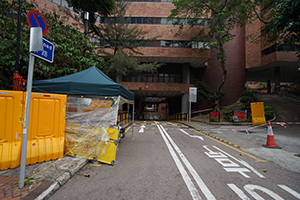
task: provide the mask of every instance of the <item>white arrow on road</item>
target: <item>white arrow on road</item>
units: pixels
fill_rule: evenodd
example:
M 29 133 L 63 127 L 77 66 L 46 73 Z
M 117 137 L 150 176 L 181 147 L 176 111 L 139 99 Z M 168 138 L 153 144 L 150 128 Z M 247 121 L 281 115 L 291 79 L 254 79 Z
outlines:
M 139 133 L 143 133 L 145 128 L 147 127 L 143 125 L 140 127 Z
M 190 137 L 194 138 L 198 138 L 202 140 L 203 141 L 205 140 L 200 136 L 190 135 L 186 132 L 184 130 L 180 129 L 180 131 L 184 133 Z

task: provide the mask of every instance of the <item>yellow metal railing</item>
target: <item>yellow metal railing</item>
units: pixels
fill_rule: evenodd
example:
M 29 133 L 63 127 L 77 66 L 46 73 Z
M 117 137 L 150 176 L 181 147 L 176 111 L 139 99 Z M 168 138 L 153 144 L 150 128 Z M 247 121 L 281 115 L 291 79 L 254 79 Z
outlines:
M 168 120 L 172 120 L 184 122 L 189 123 L 189 114 L 187 113 L 178 113 L 180 114 L 170 115 L 168 118 Z

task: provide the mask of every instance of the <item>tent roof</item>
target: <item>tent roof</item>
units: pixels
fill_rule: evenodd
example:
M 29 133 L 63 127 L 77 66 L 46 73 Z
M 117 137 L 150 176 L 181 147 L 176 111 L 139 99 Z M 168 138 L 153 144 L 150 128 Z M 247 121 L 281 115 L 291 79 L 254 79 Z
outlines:
M 115 82 L 98 69 L 97 67 L 93 66 L 93 67 L 77 73 L 57 78 L 51 79 L 42 80 L 34 81 L 32 85 L 33 85 L 32 91 L 37 92 L 42 92 L 62 94 L 87 95 L 110 96 L 121 96 L 126 99 L 130 100 L 134 100 L 134 93 L 128 90 L 120 84 Z

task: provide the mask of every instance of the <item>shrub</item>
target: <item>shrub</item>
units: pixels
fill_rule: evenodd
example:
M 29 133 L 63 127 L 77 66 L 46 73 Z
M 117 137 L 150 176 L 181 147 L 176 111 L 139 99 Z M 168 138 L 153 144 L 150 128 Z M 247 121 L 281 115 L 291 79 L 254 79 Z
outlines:
M 252 90 L 248 88 L 242 92 L 241 95 L 240 102 L 243 103 L 244 107 L 243 109 L 248 110 L 246 111 L 251 111 L 251 102 L 256 102 L 257 100 L 257 99 L 253 94 Z
M 265 116 L 267 121 L 272 119 L 274 116 L 274 112 L 273 108 L 265 104 L 264 105 Z
M 215 117 L 209 117 L 210 122 L 219 122 L 219 118 Z

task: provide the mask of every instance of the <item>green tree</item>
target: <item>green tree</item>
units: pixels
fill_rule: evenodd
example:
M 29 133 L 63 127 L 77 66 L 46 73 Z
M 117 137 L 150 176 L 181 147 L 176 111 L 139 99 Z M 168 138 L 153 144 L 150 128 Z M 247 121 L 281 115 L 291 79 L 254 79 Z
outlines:
M 15 69 L 15 58 L 17 39 L 17 21 L 14 17 L 13 13 L 18 13 L 18 1 L 14 1 L 0 0 L 0 89 L 12 89 L 13 79 L 13 73 Z M 29 61 L 29 44 L 28 46 L 29 40 L 29 30 L 26 15 L 21 15 L 22 24 L 20 34 L 20 47 L 19 66 L 27 66 Z M 22 13 L 26 13 L 35 7 L 31 4 L 26 3 L 28 2 L 24 2 L 22 8 Z M 20 73 L 23 75 L 26 73 L 19 69 Z
M 157 68 L 161 66 L 161 64 L 153 63 L 142 63 L 136 58 L 131 56 L 138 55 L 143 55 L 138 49 L 138 47 L 142 47 L 146 45 L 151 41 L 155 41 L 158 37 L 146 38 L 146 34 L 150 31 L 141 30 L 137 25 L 129 25 L 130 17 L 126 17 L 126 10 L 130 3 L 130 1 L 126 1 L 118 0 L 115 5 L 114 9 L 111 13 L 110 18 L 108 18 L 108 23 L 96 25 L 92 24 L 93 29 L 96 37 L 100 40 L 105 41 L 105 42 L 109 48 L 102 48 L 99 52 L 107 55 L 111 61 L 111 65 L 109 68 L 109 72 L 110 76 L 114 79 L 117 74 L 121 73 L 122 75 L 133 74 L 137 72 L 156 72 Z
M 203 102 L 205 100 L 209 100 L 209 99 L 211 92 L 208 86 L 205 84 L 203 80 L 201 80 L 197 79 L 194 85 L 197 87 L 197 102 Z
M 104 71 L 107 69 L 107 64 L 94 50 L 94 44 L 89 41 L 87 37 L 76 28 L 64 24 L 60 17 L 54 13 L 54 15 L 42 13 L 47 23 L 48 30 L 44 37 L 44 38 L 55 44 L 54 55 L 54 62 L 52 63 L 47 62 L 40 59 L 35 59 L 34 79 L 38 79 L 53 78 L 73 73 L 94 65 Z M 17 28 L 17 21 L 14 17 L 14 13 L 18 13 L 18 1 L 14 0 L 15 1 L 0 0 L 0 51 L 0 89 L 12 89 L 12 79 L 15 66 L 15 55 Z M 27 77 L 27 68 L 29 61 L 29 28 L 26 15 L 22 15 L 20 45 L 20 55 L 19 72 L 23 77 Z M 30 4 L 26 1 L 23 1 L 22 9 L 22 13 L 26 13 L 30 10 L 35 9 L 34 5 Z M 87 49 L 87 53 L 83 55 L 83 49 Z
M 95 50 L 95 45 L 81 32 L 75 27 L 70 26 L 65 24 L 63 20 L 60 19 L 60 16 L 55 13 L 51 14 L 45 12 L 43 15 L 48 25 L 48 30 L 44 37 L 50 41 L 55 44 L 54 58 L 54 62 L 51 64 L 45 61 L 39 59 L 37 62 L 37 66 L 35 69 L 36 73 L 40 74 L 40 78 L 53 78 L 77 72 L 88 68 L 92 66 L 96 66 L 101 70 L 105 72 L 107 71 L 107 64 L 104 59 L 99 56 Z
M 109 15 L 112 10 L 113 10 L 115 3 L 115 1 L 113 0 L 91 0 L 87 1 L 77 0 L 67 0 L 68 4 L 69 7 L 73 7 L 73 10 L 76 12 L 84 14 L 84 12 L 89 12 L 90 18 L 89 16 L 89 20 L 91 23 L 95 23 L 97 17 L 95 13 L 105 16 Z
M 183 29 L 183 25 L 187 22 L 192 27 L 199 24 L 200 21 L 205 19 L 209 22 L 207 27 L 202 27 L 197 35 L 191 36 L 191 40 L 203 42 L 207 42 L 201 50 L 209 47 L 217 49 L 217 58 L 220 62 L 220 66 L 222 71 L 222 78 L 218 83 L 215 92 L 215 110 L 219 112 L 219 104 L 222 94 L 221 89 L 226 80 L 227 71 L 225 66 L 226 60 L 226 53 L 224 47 L 224 45 L 236 36 L 232 34 L 232 30 L 237 27 L 243 26 L 251 21 L 258 13 L 254 12 L 260 1 L 236 0 L 228 0 L 224 1 L 216 0 L 177 0 L 173 2 L 175 7 L 168 18 L 170 20 L 175 19 L 173 25 L 179 25 L 179 31 L 175 34 L 180 34 Z
M 268 43 L 275 42 L 282 42 L 286 44 L 291 44 L 293 45 L 300 42 L 300 0 L 277 0 L 275 1 L 265 2 L 264 6 L 271 9 L 270 14 L 267 16 L 269 20 L 268 22 L 263 21 L 267 24 L 263 29 L 263 31 L 267 32 Z M 300 58 L 299 49 L 297 50 L 298 58 Z

